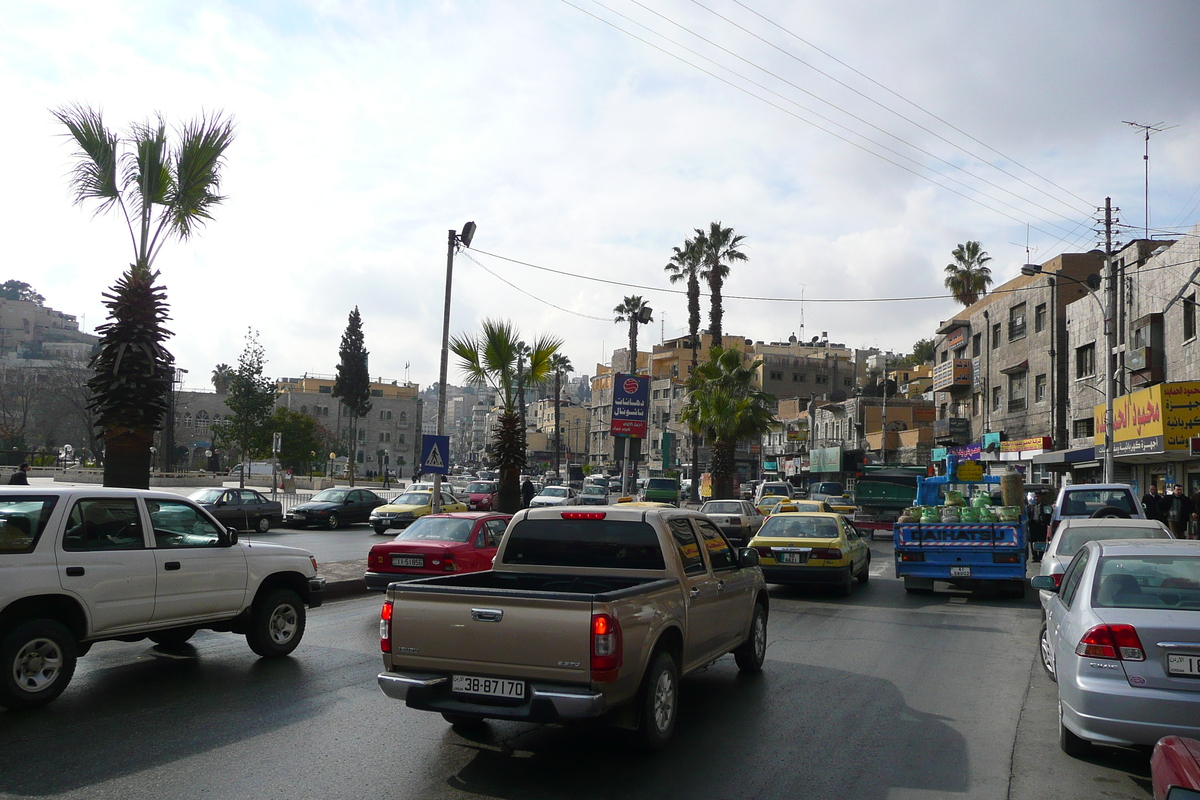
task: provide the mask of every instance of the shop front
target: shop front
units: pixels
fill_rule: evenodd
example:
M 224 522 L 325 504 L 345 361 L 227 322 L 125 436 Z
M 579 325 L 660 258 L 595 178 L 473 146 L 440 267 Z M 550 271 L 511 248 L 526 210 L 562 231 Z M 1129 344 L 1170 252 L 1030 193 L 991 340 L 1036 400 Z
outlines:
M 1193 455 L 1192 439 L 1200 436 L 1200 381 L 1159 384 L 1113 399 L 1113 441 L 1114 481 L 1132 484 L 1139 493 L 1145 491 L 1152 482 L 1164 492 L 1181 483 L 1190 497 L 1200 490 L 1200 459 Z M 1105 453 L 1105 405 L 1096 405 L 1094 411 L 1096 422 L 1095 454 L 1098 461 L 1103 461 Z

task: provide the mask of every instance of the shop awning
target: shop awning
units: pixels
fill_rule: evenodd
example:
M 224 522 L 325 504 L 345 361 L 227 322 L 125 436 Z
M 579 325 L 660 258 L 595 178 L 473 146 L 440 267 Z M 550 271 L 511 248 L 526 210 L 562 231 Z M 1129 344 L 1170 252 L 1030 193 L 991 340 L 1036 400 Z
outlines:
M 1052 468 L 1063 469 L 1080 466 L 1084 462 L 1095 460 L 1095 447 L 1089 447 L 1070 450 L 1062 450 L 1045 453 L 1035 456 L 1031 459 L 1032 463 L 1047 465 Z

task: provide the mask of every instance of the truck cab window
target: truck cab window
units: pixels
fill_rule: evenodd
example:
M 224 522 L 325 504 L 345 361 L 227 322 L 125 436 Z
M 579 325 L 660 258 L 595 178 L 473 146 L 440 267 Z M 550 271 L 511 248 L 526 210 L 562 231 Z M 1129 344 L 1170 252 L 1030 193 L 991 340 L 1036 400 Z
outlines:
M 678 517 L 668 520 L 668 526 L 674 538 L 684 569 L 685 574 L 703 574 L 706 570 L 695 534 L 685 518 Z
M 699 531 L 709 558 L 713 570 L 733 569 L 736 565 L 731 546 L 718 529 L 709 520 L 694 520 Z

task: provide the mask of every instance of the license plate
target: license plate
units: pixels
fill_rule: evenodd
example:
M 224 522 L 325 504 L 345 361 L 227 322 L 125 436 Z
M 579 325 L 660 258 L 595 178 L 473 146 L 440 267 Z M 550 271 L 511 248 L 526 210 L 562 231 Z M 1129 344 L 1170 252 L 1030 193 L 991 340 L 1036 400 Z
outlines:
M 780 554 L 779 562 L 783 564 L 806 564 L 808 559 L 808 553 L 799 553 L 785 552 Z
M 1168 672 L 1173 675 L 1200 676 L 1200 656 L 1177 654 L 1170 654 L 1168 657 Z
M 392 555 L 392 565 L 398 567 L 424 567 L 424 556 L 406 556 Z
M 967 566 L 951 566 L 948 574 L 953 578 L 958 577 L 971 577 L 971 567 Z
M 516 680 L 488 678 L 460 675 L 454 675 L 452 681 L 452 691 L 462 693 L 511 698 L 525 698 L 525 682 Z

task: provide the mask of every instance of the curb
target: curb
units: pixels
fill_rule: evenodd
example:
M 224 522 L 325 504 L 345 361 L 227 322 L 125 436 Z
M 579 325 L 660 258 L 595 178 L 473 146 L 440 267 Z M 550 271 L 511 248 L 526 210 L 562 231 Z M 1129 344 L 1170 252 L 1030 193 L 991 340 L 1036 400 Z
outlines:
M 329 600 L 370 594 L 372 593 L 368 588 L 364 577 L 357 579 L 346 579 L 327 581 L 326 586 L 325 599 Z

